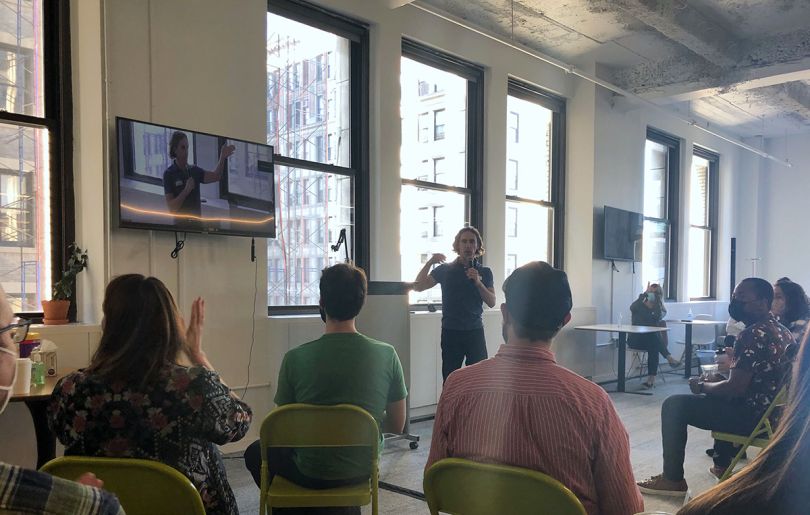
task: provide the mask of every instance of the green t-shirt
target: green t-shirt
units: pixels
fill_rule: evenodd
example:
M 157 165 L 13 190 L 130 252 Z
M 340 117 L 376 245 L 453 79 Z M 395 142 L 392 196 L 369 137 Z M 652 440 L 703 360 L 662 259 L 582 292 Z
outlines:
M 381 427 L 387 404 L 405 399 L 407 393 L 402 368 L 398 357 L 392 345 L 374 340 L 358 333 L 332 333 L 289 351 L 284 357 L 279 374 L 275 403 L 279 406 L 294 403 L 329 405 L 345 403 L 358 406 L 369 412 Z M 295 461 L 300 471 L 310 477 L 324 479 L 347 479 L 368 475 L 370 458 L 366 449 L 296 449 Z M 380 439 L 382 449 L 382 433 Z

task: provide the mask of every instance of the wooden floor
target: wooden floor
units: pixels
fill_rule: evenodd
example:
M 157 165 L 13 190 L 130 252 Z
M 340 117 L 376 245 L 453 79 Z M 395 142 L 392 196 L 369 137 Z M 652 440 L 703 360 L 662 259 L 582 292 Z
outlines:
M 664 385 L 660 380 L 652 396 L 612 393 L 611 396 L 630 436 L 631 450 L 631 460 L 636 478 L 640 480 L 661 472 L 662 468 L 660 433 L 660 407 L 667 396 L 679 393 L 688 393 L 688 386 L 682 376 L 666 374 L 667 381 Z M 383 454 L 380 479 L 385 482 L 421 492 L 423 471 L 429 449 L 432 430 L 432 420 L 412 425 L 411 431 L 421 436 L 421 444 L 417 450 L 410 450 L 406 442 L 395 442 L 387 446 Z M 707 471 L 713 462 L 704 452 L 712 443 L 709 433 L 690 427 L 686 454 L 685 471 L 691 495 L 697 495 L 715 484 L 715 478 Z M 241 514 L 258 514 L 258 490 L 244 467 L 240 456 L 228 456 L 226 466 L 231 484 L 237 497 Z M 425 502 L 401 494 L 380 490 L 380 514 L 429 514 Z M 645 509 L 649 511 L 658 510 L 675 514 L 684 499 L 644 495 Z M 639 380 L 633 380 L 628 383 L 628 390 L 639 388 Z M 367 506 L 362 514 L 371 513 Z

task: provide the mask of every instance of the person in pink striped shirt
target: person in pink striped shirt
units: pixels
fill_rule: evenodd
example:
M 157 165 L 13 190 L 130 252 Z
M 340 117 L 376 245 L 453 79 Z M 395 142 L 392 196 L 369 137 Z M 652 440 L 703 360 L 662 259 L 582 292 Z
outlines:
M 552 339 L 571 318 L 572 298 L 566 274 L 544 262 L 533 262 L 516 269 L 502 286 L 507 300 L 502 306 L 504 343 L 492 358 L 453 372 L 445 384 L 435 418 L 432 442 L 426 469 L 443 458 L 454 457 L 483 462 L 503 464 L 537 470 L 558 480 L 575 494 L 590 515 L 627 515 L 643 511 L 643 500 L 634 479 L 629 457 L 629 441 L 627 433 L 610 399 L 604 390 L 556 363 L 550 347 Z

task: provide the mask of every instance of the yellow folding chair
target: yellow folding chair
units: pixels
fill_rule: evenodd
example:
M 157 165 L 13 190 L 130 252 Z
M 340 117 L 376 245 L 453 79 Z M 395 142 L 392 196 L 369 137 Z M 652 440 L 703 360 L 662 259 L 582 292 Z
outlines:
M 561 483 L 545 474 L 537 471 L 510 466 L 480 463 L 458 458 L 447 458 L 437 462 L 426 471 L 423 483 L 425 493 L 431 515 L 437 515 L 441 512 L 457 515 L 489 515 L 499 513 L 514 515 L 586 515 L 586 511 L 575 495 Z
M 171 515 L 176 514 L 205 515 L 205 509 L 199 493 L 189 479 L 183 474 L 170 466 L 156 461 L 140 459 L 68 456 L 54 459 L 43 465 L 40 470 L 58 477 L 74 480 L 86 472 L 91 472 L 104 482 L 104 489 L 113 493 L 117 496 L 122 507 L 128 515 Z
M 260 431 L 261 466 L 260 513 L 264 515 L 269 509 L 276 508 L 305 507 L 360 506 L 371 503 L 373 515 L 378 515 L 378 464 L 380 432 L 377 423 L 369 413 L 357 406 L 345 404 L 326 406 L 302 404 L 288 404 L 272 410 L 263 421 Z M 267 455 L 267 450 L 272 447 L 300 448 L 355 447 L 369 447 L 371 452 L 370 478 L 368 483 L 328 489 L 307 489 L 277 475 L 270 482 Z
M 773 427 L 770 421 L 770 417 L 775 409 L 786 404 L 787 398 L 787 386 L 783 386 L 767 409 L 754 429 L 749 436 L 714 431 L 711 433 L 713 438 L 717 440 L 729 442 L 740 445 L 740 449 L 720 479 L 720 481 L 724 481 L 733 474 L 733 470 L 746 452 L 747 448 L 751 446 L 763 448 L 768 446 L 773 435 Z

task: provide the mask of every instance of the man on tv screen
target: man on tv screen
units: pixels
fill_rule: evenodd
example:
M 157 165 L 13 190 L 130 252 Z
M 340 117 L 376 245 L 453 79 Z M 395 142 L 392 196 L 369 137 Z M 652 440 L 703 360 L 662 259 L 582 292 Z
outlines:
M 193 164 L 188 163 L 188 136 L 183 131 L 175 131 L 172 135 L 169 146 L 169 153 L 174 163 L 163 173 L 163 184 L 167 207 L 170 212 L 192 220 L 201 216 L 200 184 L 216 182 L 221 179 L 226 159 L 233 154 L 235 147 L 231 145 L 223 145 L 221 149 L 218 162 L 213 171 L 207 171 Z

